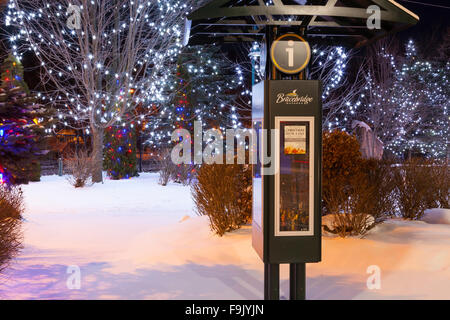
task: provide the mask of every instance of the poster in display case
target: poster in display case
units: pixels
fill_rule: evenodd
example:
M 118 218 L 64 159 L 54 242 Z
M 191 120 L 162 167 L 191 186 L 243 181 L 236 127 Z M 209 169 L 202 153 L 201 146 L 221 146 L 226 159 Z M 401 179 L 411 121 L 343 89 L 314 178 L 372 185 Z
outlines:
M 275 177 L 275 207 L 274 224 L 275 236 L 314 236 L 314 163 L 313 159 L 314 151 L 314 117 L 275 117 L 275 128 L 280 131 L 279 140 L 276 145 L 276 151 L 279 169 Z

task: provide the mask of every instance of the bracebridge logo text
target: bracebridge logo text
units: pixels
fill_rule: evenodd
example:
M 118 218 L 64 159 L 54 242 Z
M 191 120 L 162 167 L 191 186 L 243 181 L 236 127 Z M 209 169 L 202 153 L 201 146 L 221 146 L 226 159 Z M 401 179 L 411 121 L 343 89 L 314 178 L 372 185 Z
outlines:
M 299 96 L 297 93 L 297 89 L 292 92 L 287 94 L 283 93 L 278 93 L 276 103 L 279 104 L 283 103 L 288 104 L 299 104 L 299 105 L 303 104 L 305 105 L 311 103 L 314 99 L 308 95 L 303 96 Z

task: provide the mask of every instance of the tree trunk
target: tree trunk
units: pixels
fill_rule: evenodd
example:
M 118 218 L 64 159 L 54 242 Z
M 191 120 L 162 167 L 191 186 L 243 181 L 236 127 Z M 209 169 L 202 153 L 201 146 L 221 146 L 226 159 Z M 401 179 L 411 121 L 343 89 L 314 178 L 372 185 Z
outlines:
M 93 183 L 103 183 L 103 174 L 102 176 L 103 168 L 103 158 L 104 136 L 104 129 L 97 128 L 92 130 L 92 156 L 94 163 L 93 165 L 92 180 Z

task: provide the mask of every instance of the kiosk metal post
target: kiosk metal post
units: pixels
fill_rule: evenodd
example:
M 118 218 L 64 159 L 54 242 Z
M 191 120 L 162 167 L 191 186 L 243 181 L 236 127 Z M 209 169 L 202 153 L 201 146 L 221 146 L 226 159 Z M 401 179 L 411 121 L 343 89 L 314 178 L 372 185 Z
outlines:
M 298 34 L 292 32 L 277 36 L 277 27 L 267 27 L 265 48 L 270 48 L 270 57 L 267 61 L 266 70 L 266 80 L 253 87 L 252 121 L 254 130 L 258 133 L 260 153 L 274 155 L 276 170 L 271 162 L 272 170 L 268 170 L 260 160 L 253 168 L 253 209 L 252 244 L 264 263 L 265 283 L 265 299 L 274 300 L 279 298 L 279 274 L 280 264 L 286 263 L 290 264 L 290 299 L 295 300 L 305 299 L 306 262 L 319 262 L 321 258 L 321 135 L 322 111 L 320 82 L 304 80 L 311 53 L 308 43 Z M 299 33 L 304 36 L 303 28 Z

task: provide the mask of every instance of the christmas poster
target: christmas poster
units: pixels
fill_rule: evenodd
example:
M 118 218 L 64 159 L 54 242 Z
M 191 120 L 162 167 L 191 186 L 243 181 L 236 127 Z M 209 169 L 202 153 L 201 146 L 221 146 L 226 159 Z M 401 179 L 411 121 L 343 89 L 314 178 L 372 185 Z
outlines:
M 284 153 L 287 155 L 304 155 L 307 153 L 306 144 L 306 125 L 300 126 L 286 126 L 284 131 L 285 137 Z

